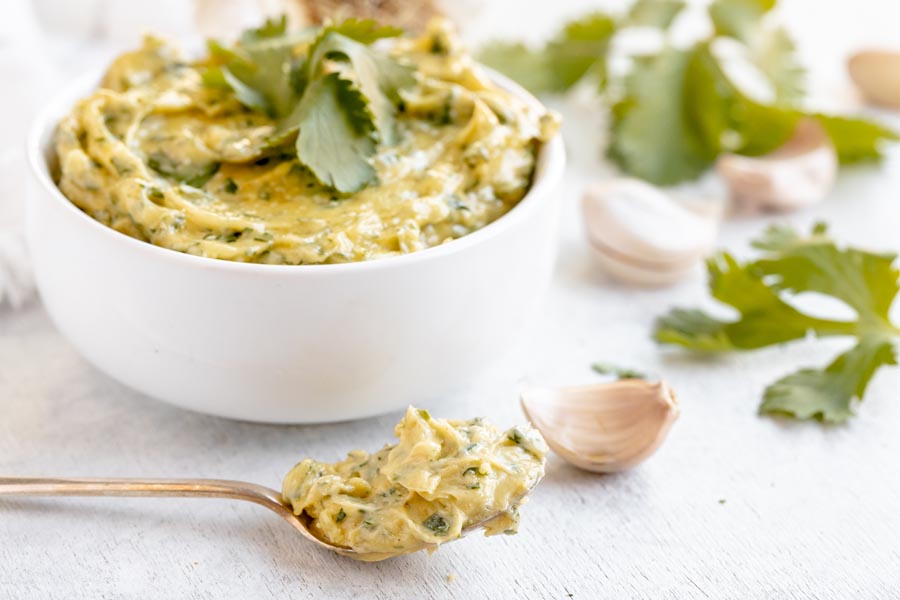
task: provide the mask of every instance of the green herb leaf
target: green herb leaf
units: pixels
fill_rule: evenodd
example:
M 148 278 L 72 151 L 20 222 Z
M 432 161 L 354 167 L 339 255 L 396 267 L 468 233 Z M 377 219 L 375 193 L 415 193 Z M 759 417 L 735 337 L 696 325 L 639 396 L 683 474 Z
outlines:
M 376 21 L 369 19 L 361 19 L 351 18 L 340 23 L 326 27 L 324 33 L 333 32 L 339 34 L 364 44 L 371 44 L 378 40 L 388 38 L 400 36 L 404 33 L 403 29 L 388 25 L 381 25 Z
M 897 364 L 893 343 L 889 339 L 873 336 L 862 338 L 854 348 L 842 354 L 824 370 L 802 369 L 775 382 L 766 389 L 760 412 L 766 414 L 781 414 L 803 419 L 813 418 L 832 423 L 842 422 L 853 416 L 852 405 L 853 398 L 862 399 L 869 381 L 878 367 Z
M 775 6 L 777 0 L 715 0 L 708 8 L 710 17 L 717 35 L 733 37 L 747 44 L 751 39 L 763 16 Z
M 583 78 L 590 71 L 602 82 L 606 74 L 606 55 L 610 39 L 616 31 L 616 24 L 612 17 L 601 12 L 593 12 L 577 20 L 569 22 L 560 34 L 547 45 L 548 62 L 554 73 L 555 82 L 559 90 L 568 89 Z
M 534 93 L 561 91 L 555 74 L 550 66 L 548 57 L 543 49 L 535 50 L 521 43 L 515 43 L 493 42 L 484 47 L 479 53 L 479 61 L 509 77 Z
M 885 142 L 900 139 L 895 131 L 876 123 L 862 119 L 819 114 L 815 115 L 829 135 L 834 145 L 841 163 L 848 164 L 866 161 L 880 160 L 882 156 L 882 146 Z
M 630 25 L 651 27 L 667 29 L 685 6 L 685 2 L 681 0 L 637 0 L 631 7 L 627 15 L 626 22 Z
M 312 80 L 317 77 L 321 77 L 326 59 L 343 61 L 352 72 L 352 77 L 348 76 L 358 86 L 364 110 L 355 112 L 354 116 L 367 115 L 381 141 L 392 145 L 396 140 L 394 118 L 397 110 L 396 105 L 399 100 L 399 89 L 410 85 L 413 81 L 411 70 L 405 66 L 363 44 L 332 30 L 327 29 L 317 39 L 310 50 L 308 65 L 308 78 Z
M 243 45 L 247 45 L 284 36 L 287 32 L 287 15 L 281 15 L 278 19 L 270 18 L 265 21 L 263 25 L 258 28 L 252 28 L 244 31 L 241 35 L 240 40 Z
M 779 27 L 762 31 L 755 36 L 749 47 L 749 56 L 751 61 L 770 82 L 774 93 L 776 105 L 795 106 L 803 99 L 806 89 L 806 70 L 800 63 L 796 55 L 796 46 L 784 28 Z
M 590 73 L 602 86 L 606 76 L 606 57 L 609 41 L 615 33 L 617 25 L 613 18 L 601 12 L 593 12 L 577 20 L 567 23 L 560 33 L 539 50 L 532 50 L 522 44 L 494 43 L 485 47 L 479 55 L 480 61 L 512 78 L 533 92 L 564 92 Z
M 888 314 L 891 305 L 898 292 L 900 272 L 894 265 L 895 254 L 877 254 L 853 248 L 838 248 L 827 234 L 827 227 L 819 222 L 809 236 L 801 237 L 791 228 L 784 226 L 773 226 L 753 246 L 765 252 L 764 257 L 752 264 L 759 274 L 773 278 L 772 288 L 793 293 L 814 292 L 834 297 L 844 302 L 858 314 L 861 334 L 870 329 L 891 329 Z
M 603 375 L 611 375 L 615 376 L 619 379 L 647 379 L 647 375 L 642 372 L 632 369 L 622 367 L 608 363 L 597 362 L 592 365 L 592 369 L 596 372 Z
M 785 29 L 768 24 L 764 17 L 775 6 L 775 0 L 716 0 L 708 7 L 715 34 L 684 50 L 666 46 L 655 54 L 634 56 L 620 86 L 606 86 L 609 39 L 625 28 L 646 25 L 668 28 L 684 6 L 682 0 L 637 0 L 623 19 L 617 20 L 602 13 L 592 13 L 570 23 L 542 49 L 532 49 L 522 44 L 497 43 L 486 46 L 479 59 L 536 92 L 564 92 L 583 79 L 592 78 L 612 98 L 608 155 L 624 172 L 663 186 L 694 179 L 706 171 L 723 152 L 754 156 L 770 153 L 788 141 L 802 116 L 817 117 L 831 136 L 842 164 L 881 157 L 881 143 L 899 138 L 896 133 L 882 126 L 863 120 L 806 113 L 798 108 L 805 93 L 805 71 L 797 59 L 795 46 Z M 717 36 L 730 36 L 743 46 L 744 57 L 770 81 L 773 100 L 764 102 L 749 96 L 731 81 L 711 48 Z
M 360 121 L 358 115 L 365 110 L 366 100 L 351 82 L 340 78 L 336 72 L 312 81 L 291 119 L 299 129 L 296 144 L 297 155 L 301 163 L 307 166 L 320 182 L 341 192 L 348 193 L 358 191 L 373 181 L 375 177 L 375 170 L 369 161 L 375 150 L 375 144 L 365 121 Z
M 728 77 L 710 50 L 709 44 L 701 43 L 693 49 L 687 69 L 685 86 L 690 100 L 687 104 L 688 118 L 712 156 L 724 152 L 733 152 L 746 155 L 759 155 L 772 151 L 785 142 L 791 136 L 799 118 L 799 113 L 774 106 L 767 106 L 753 100 L 741 92 Z
M 608 154 L 628 173 L 657 184 L 666 185 L 697 177 L 709 167 L 716 155 L 688 118 L 691 96 L 686 87 L 686 76 L 694 51 L 685 51 L 668 48 L 647 60 L 645 64 L 636 65 L 626 82 L 626 96 L 613 107 L 612 138 Z
M 297 101 L 300 91 L 295 87 L 296 78 L 293 74 L 298 63 L 293 54 L 293 46 L 287 43 L 279 44 L 263 43 L 228 49 L 212 39 L 208 44 L 211 58 L 218 64 L 222 78 L 234 91 L 238 100 L 250 108 L 266 112 L 274 118 L 283 117 L 290 113 Z M 217 78 L 214 70 L 204 78 L 208 81 Z
M 446 519 L 438 513 L 434 513 L 423 521 L 423 525 L 434 534 L 438 536 L 444 536 L 448 535 L 450 526 Z
M 147 158 L 147 163 L 150 168 L 164 176 L 197 188 L 202 188 L 218 171 L 221 165 L 219 162 L 197 163 L 179 163 L 164 153 L 152 153 Z
M 657 321 L 654 335 L 658 342 L 680 345 L 695 351 L 712 352 L 755 349 L 806 337 L 810 333 L 820 336 L 854 336 L 858 344 L 822 370 L 804 369 L 783 378 L 767 388 L 760 412 L 789 414 L 798 418 L 815 418 L 830 422 L 840 422 L 852 415 L 851 404 L 854 398 L 861 398 L 872 375 L 882 365 L 896 364 L 893 340 L 900 332 L 889 319 L 890 308 L 899 290 L 900 271 L 894 265 L 895 255 L 874 253 L 852 248 L 839 248 L 827 235 L 826 226 L 818 224 L 809 236 L 802 236 L 789 227 L 772 227 L 753 245 L 764 253 L 760 259 L 741 264 L 725 252 L 708 261 L 712 297 L 738 311 L 738 319 L 719 319 L 697 310 L 676 309 Z M 790 300 L 804 292 L 829 296 L 843 302 L 856 313 L 856 320 L 846 321 L 810 317 L 791 305 Z
M 412 69 L 368 45 L 380 39 L 400 35 L 402 30 L 367 20 L 352 19 L 317 30 L 304 30 L 293 34 L 288 32 L 286 18 L 265 22 L 262 27 L 244 32 L 237 47 L 227 48 L 215 41 L 208 42 L 211 64 L 202 74 L 206 86 L 231 89 L 236 99 L 250 109 L 265 112 L 276 121 L 276 132 L 267 142 L 270 147 L 286 145 L 296 136 L 295 146 L 298 159 L 325 185 L 342 192 L 354 192 L 374 181 L 375 172 L 368 160 L 374 155 L 376 143 L 392 144 L 396 142 L 395 118 L 400 89 L 413 83 Z

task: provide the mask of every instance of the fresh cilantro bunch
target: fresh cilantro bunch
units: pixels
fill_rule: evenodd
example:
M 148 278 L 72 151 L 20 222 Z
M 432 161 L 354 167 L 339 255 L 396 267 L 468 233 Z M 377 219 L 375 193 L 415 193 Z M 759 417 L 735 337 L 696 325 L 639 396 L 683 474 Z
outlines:
M 344 193 L 356 192 L 374 181 L 375 171 L 369 159 L 374 155 L 377 143 L 392 145 L 396 140 L 395 118 L 400 100 L 399 90 L 413 83 L 412 70 L 371 45 L 378 40 L 403 34 L 401 29 L 379 25 L 373 21 L 352 19 L 317 29 L 288 33 L 286 19 L 270 20 L 262 27 L 244 32 L 235 46 L 228 48 L 215 41 L 209 41 L 210 65 L 204 72 L 204 83 L 209 86 L 230 89 L 239 102 L 252 109 L 265 113 L 277 121 L 277 132 L 270 142 L 274 147 L 293 142 L 298 160 L 312 172 L 322 184 Z
M 611 105 L 609 156 L 626 172 L 656 184 L 667 185 L 693 179 L 705 172 L 723 152 L 758 156 L 772 151 L 787 141 L 800 117 L 811 116 L 819 120 L 830 136 L 842 163 L 880 158 L 880 142 L 896 138 L 895 133 L 870 121 L 811 113 L 799 107 L 805 92 L 805 73 L 796 58 L 794 44 L 784 29 L 767 24 L 764 17 L 775 6 L 775 0 L 714 0 L 707 9 L 714 33 L 684 50 L 666 46 L 657 53 L 632 57 L 630 70 L 623 77 L 611 78 L 608 70 L 609 49 L 614 35 L 636 26 L 667 30 L 686 4 L 681 0 L 636 0 L 628 13 L 618 18 L 595 12 L 569 24 L 540 51 L 518 44 L 491 44 L 479 56 L 483 62 L 504 72 L 535 92 L 564 92 L 583 79 L 594 83 Z M 768 83 L 772 97 L 765 102 L 752 98 L 735 84 L 715 48 L 721 40 L 731 41 L 749 65 L 754 65 Z
M 709 286 L 713 297 L 736 310 L 739 316 L 736 320 L 719 319 L 699 310 L 676 309 L 657 320 L 654 336 L 659 343 L 679 345 L 697 352 L 716 353 L 755 349 L 804 338 L 811 333 L 817 336 L 843 336 L 856 338 L 856 344 L 823 369 L 805 368 L 786 376 L 767 387 L 759 412 L 783 414 L 803 419 L 815 418 L 827 422 L 843 422 L 853 415 L 853 398 L 862 399 L 870 379 L 879 367 L 897 364 L 895 343 L 900 331 L 890 320 L 889 311 L 898 291 L 899 270 L 893 265 L 897 255 L 872 253 L 853 248 L 840 248 L 829 238 L 824 224 L 817 224 L 809 236 L 802 236 L 789 227 L 773 226 L 752 245 L 763 253 L 761 258 L 743 264 L 725 252 L 708 260 Z M 845 304 L 857 314 L 853 321 L 833 320 L 807 315 L 792 304 L 791 299 L 806 292 L 829 296 Z

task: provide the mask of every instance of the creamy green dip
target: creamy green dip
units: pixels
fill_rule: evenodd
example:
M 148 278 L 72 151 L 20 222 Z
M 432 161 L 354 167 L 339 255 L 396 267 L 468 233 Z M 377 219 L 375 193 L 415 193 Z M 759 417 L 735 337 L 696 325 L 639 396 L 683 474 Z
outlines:
M 435 22 L 421 39 L 396 39 L 391 50 L 396 59 L 415 68 L 415 83 L 401 91 L 402 103 L 397 119 L 398 144 L 378 148 L 372 162 L 377 174 L 375 183 L 351 195 L 341 195 L 323 185 L 289 153 L 271 154 L 266 143 L 276 130 L 273 120 L 240 104 L 229 90 L 206 87 L 201 78 L 202 65 L 186 62 L 172 46 L 150 37 L 139 50 L 122 55 L 112 63 L 98 90 L 78 103 L 59 125 L 56 137 L 59 188 L 72 202 L 96 220 L 137 239 L 182 252 L 219 259 L 278 264 L 312 264 L 357 261 L 417 251 L 456 239 L 487 225 L 513 208 L 530 188 L 538 146 L 555 134 L 559 120 L 552 114 L 495 86 L 453 37 L 444 22 Z
M 426 411 L 409 407 L 404 418 L 394 429 L 399 441 L 372 454 L 359 450 L 351 452 L 345 460 L 332 464 L 306 459 L 295 466 L 286 477 L 283 486 L 283 496 L 292 506 L 296 514 L 310 518 L 310 530 L 322 540 L 357 551 L 361 560 L 378 560 L 427 548 L 434 549 L 440 544 L 458 538 L 466 527 L 483 524 L 487 535 L 516 532 L 519 518 L 518 508 L 543 475 L 547 446 L 538 432 L 527 425 L 503 431 L 482 419 L 448 420 L 433 418 Z

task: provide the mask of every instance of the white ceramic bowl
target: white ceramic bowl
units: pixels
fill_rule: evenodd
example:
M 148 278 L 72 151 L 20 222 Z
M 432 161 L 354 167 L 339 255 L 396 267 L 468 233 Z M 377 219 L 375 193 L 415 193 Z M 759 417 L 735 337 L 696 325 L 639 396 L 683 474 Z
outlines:
M 80 97 L 88 95 L 98 80 L 90 76 L 64 93 L 38 116 L 27 143 L 32 183 L 27 206 L 27 234 L 37 281 L 45 307 L 60 330 L 89 361 L 114 378 L 147 395 L 192 410 L 242 420 L 284 423 L 307 423 L 363 418 L 452 393 L 502 356 L 533 319 L 549 282 L 555 257 L 558 198 L 556 194 L 566 158 L 560 136 L 541 149 L 533 186 L 519 205 L 494 223 L 451 243 L 411 254 L 360 263 L 300 266 L 248 264 L 192 256 L 138 241 L 98 223 L 77 208 L 57 189 L 50 174 L 51 140 L 56 123 Z M 534 102 L 523 89 L 498 75 L 499 84 Z

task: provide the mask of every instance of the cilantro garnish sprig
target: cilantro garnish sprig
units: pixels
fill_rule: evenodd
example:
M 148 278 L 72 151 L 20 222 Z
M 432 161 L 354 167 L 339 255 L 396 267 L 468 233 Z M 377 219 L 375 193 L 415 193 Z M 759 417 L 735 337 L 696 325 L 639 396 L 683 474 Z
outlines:
M 721 319 L 696 309 L 676 309 L 657 320 L 654 336 L 659 343 L 679 345 L 696 352 L 715 353 L 756 349 L 804 338 L 811 334 L 820 337 L 840 336 L 855 338 L 855 345 L 824 368 L 804 368 L 780 379 L 766 388 L 760 412 L 835 423 L 845 421 L 852 416 L 854 399 L 862 399 L 870 379 L 879 367 L 897 364 L 895 345 L 900 329 L 890 321 L 889 312 L 898 291 L 900 272 L 894 264 L 897 255 L 873 253 L 854 248 L 839 248 L 828 235 L 824 224 L 817 224 L 809 236 L 802 236 L 787 226 L 773 226 L 752 245 L 763 253 L 759 259 L 741 263 L 726 251 L 708 259 L 709 286 L 712 297 L 737 311 L 738 319 Z M 809 292 L 835 298 L 851 309 L 857 317 L 852 320 L 838 320 L 811 316 L 798 309 L 791 300 Z
M 396 142 L 396 118 L 400 90 L 413 82 L 412 69 L 372 45 L 377 40 L 402 35 L 402 30 L 367 20 L 352 19 L 318 29 L 288 32 L 286 19 L 270 20 L 263 27 L 244 32 L 233 48 L 212 40 L 208 44 L 211 65 L 204 72 L 204 83 L 209 86 L 230 89 L 239 102 L 250 109 L 263 112 L 276 121 L 276 133 L 270 141 L 274 147 L 293 142 L 298 160 L 311 171 L 322 184 L 344 193 L 356 192 L 375 181 L 375 171 L 370 161 L 379 143 L 389 145 Z
M 787 141 L 799 120 L 806 115 L 818 119 L 832 140 L 842 164 L 881 158 L 881 143 L 898 138 L 895 132 L 868 120 L 818 114 L 804 109 L 805 73 L 796 56 L 794 43 L 785 29 L 773 25 L 766 19 L 777 0 L 715 0 L 707 7 L 712 33 L 686 49 L 665 45 L 660 51 L 631 57 L 631 66 L 623 76 L 612 77 L 608 65 L 615 36 L 634 27 L 653 27 L 666 31 L 685 7 L 683 0 L 637 0 L 626 14 L 615 17 L 598 11 L 569 23 L 541 49 L 534 49 L 521 44 L 493 43 L 481 52 L 481 61 L 505 73 L 537 93 L 565 92 L 584 80 L 596 86 L 611 109 L 608 155 L 627 173 L 663 186 L 697 178 L 712 166 L 721 153 L 734 153 L 753 156 L 769 153 Z M 725 39 L 738 48 L 747 65 L 754 65 L 770 88 L 771 97 L 763 101 L 748 95 L 730 78 L 726 63 L 714 49 Z

